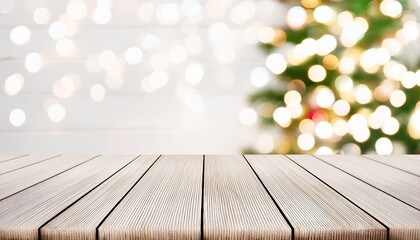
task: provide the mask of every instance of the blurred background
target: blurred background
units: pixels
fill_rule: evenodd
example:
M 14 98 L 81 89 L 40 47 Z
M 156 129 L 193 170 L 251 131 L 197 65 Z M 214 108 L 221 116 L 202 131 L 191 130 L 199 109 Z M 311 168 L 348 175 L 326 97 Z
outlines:
M 348 1 L 304 0 L 300 1 L 248 0 L 181 0 L 177 1 L 87 0 L 54 1 L 50 0 L 0 0 L 0 82 L 3 88 L 0 94 L 0 153 L 104 153 L 231 154 L 244 152 L 261 153 L 418 153 L 420 133 L 420 43 L 419 36 L 420 0 Z

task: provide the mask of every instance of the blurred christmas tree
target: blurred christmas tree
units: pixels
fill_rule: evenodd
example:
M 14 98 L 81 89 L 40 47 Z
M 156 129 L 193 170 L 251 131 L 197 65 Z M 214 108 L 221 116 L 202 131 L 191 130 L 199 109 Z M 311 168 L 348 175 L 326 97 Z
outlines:
M 304 0 L 300 1 L 283 1 L 291 5 L 286 16 L 287 26 L 282 28 L 266 27 L 261 28 L 258 33 L 262 49 L 267 52 L 266 67 L 279 78 L 277 82 L 251 95 L 250 100 L 260 116 L 263 125 L 280 127 L 282 131 L 281 138 L 273 152 L 278 153 L 359 153 L 376 152 L 380 154 L 401 153 L 420 153 L 420 63 L 418 59 L 414 62 L 404 61 L 402 54 L 411 45 L 419 43 L 419 32 L 415 15 L 409 12 L 407 2 L 391 0 L 375 1 L 366 0 L 338 1 Z

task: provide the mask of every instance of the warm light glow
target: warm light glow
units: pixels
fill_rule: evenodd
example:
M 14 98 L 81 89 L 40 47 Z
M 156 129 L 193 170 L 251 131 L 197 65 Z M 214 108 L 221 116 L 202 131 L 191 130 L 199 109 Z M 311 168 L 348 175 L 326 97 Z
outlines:
M 267 68 L 275 74 L 279 74 L 283 73 L 286 69 L 287 67 L 287 63 L 283 55 L 282 55 L 278 53 L 273 53 L 268 56 L 266 60 L 266 64 Z
M 326 77 L 327 73 L 324 67 L 320 65 L 314 65 L 310 67 L 308 71 L 308 77 L 314 82 L 319 82 L 323 81 Z
M 298 104 L 300 103 L 293 102 L 289 104 L 287 104 L 287 108 L 290 112 L 291 117 L 294 118 L 299 118 L 302 114 L 303 110 L 302 105 Z
M 29 29 L 25 26 L 18 26 L 14 28 L 13 28 L 10 33 L 10 39 L 14 44 L 19 45 L 24 45 L 29 42 L 29 41 L 31 37 L 31 33 Z
M 314 14 L 314 18 L 317 22 L 329 25 L 333 23 L 335 21 L 336 17 L 336 13 L 331 7 L 324 5 L 316 7 L 313 14 Z
M 284 100 L 286 104 L 300 103 L 302 99 L 300 93 L 294 90 L 289 90 L 284 96 Z
M 274 29 L 270 27 L 265 26 L 261 28 L 260 28 L 258 32 L 258 38 L 260 42 L 265 43 L 269 43 L 273 41 L 275 37 L 275 31 Z
M 324 56 L 330 53 L 336 49 L 337 45 L 337 41 L 335 37 L 329 34 L 325 34 L 327 35 L 324 35 L 317 41 L 318 45 L 317 55 Z
M 326 139 L 330 138 L 333 134 L 333 128 L 331 124 L 329 122 L 325 121 L 322 121 L 317 124 L 316 123 L 315 131 L 316 135 L 320 138 L 322 139 Z
M 399 129 L 400 126 L 398 120 L 392 117 L 388 117 L 384 122 L 381 128 L 381 129 L 385 134 L 389 135 L 393 135 L 397 133 Z
M 298 147 L 303 150 L 306 151 L 310 150 L 314 147 L 315 143 L 315 140 L 313 136 L 309 133 L 304 133 L 300 134 L 297 140 Z
M 9 120 L 12 126 L 13 125 L 15 127 L 19 127 L 23 125 L 25 123 L 26 119 L 26 115 L 24 111 L 20 109 L 15 109 L 11 111 L 9 115 Z
M 270 74 L 265 68 L 261 67 L 256 67 L 251 71 L 250 78 L 252 85 L 259 88 L 266 86 L 270 79 Z
M 335 83 L 335 87 L 341 92 L 345 92 L 350 91 L 353 87 L 353 80 L 348 76 L 344 75 L 340 75 L 340 76 L 336 78 Z
M 372 99 L 372 93 L 368 86 L 364 85 L 365 84 L 361 84 L 357 86 L 355 92 L 355 98 L 357 102 L 361 104 L 365 104 L 369 103 Z
M 345 100 L 341 100 L 343 99 L 336 101 L 333 106 L 333 109 L 335 113 L 339 116 L 343 116 L 347 115 L 350 111 L 350 104 Z
M 254 109 L 248 108 L 244 108 L 240 113 L 240 117 L 239 115 L 240 122 L 244 125 L 248 126 L 253 125 L 257 122 L 257 118 L 258 118 L 257 114 Z
M 406 101 L 406 96 L 404 92 L 400 90 L 394 90 L 391 94 L 390 99 L 390 103 L 395 107 L 401 107 Z
M 24 79 L 22 75 L 18 73 L 14 73 L 16 74 L 13 74 L 7 78 L 4 84 L 4 90 L 7 95 L 12 96 L 18 94 L 24 85 Z
M 333 105 L 335 98 L 334 94 L 329 88 L 323 87 L 318 92 L 316 96 L 316 103 L 322 108 L 327 108 Z
M 295 7 L 290 8 L 287 14 L 286 19 L 287 25 L 292 29 L 297 30 L 301 29 L 304 25 L 307 19 L 307 14 L 304 8 L 303 8 L 299 6 L 295 6 Z
M 397 18 L 401 16 L 403 8 L 400 2 L 395 0 L 383 0 L 380 5 L 380 11 L 385 15 L 393 18 Z
M 338 67 L 339 61 L 337 57 L 333 55 L 328 55 L 323 58 L 323 66 L 328 70 L 334 70 Z
M 397 40 L 393 38 L 386 38 L 388 39 L 384 39 L 382 43 L 382 47 L 388 50 L 388 51 L 392 56 L 396 56 L 401 52 L 402 48 L 401 43 Z
M 354 59 L 350 57 L 344 57 L 340 60 L 338 69 L 341 74 L 348 75 L 352 74 L 355 70 L 356 66 L 356 63 Z
M 302 133 L 310 133 L 314 132 L 315 126 L 315 125 L 314 121 L 313 121 L 309 119 L 304 119 L 300 122 L 299 127 L 299 131 Z
M 375 146 L 376 153 L 382 155 L 387 155 L 392 154 L 393 150 L 393 146 L 392 141 L 387 138 L 384 137 L 380 138 L 376 141 Z
M 318 6 L 318 5 L 320 1 L 321 0 L 301 0 L 302 5 L 306 8 L 310 8 L 312 9 Z
M 280 107 L 276 109 L 273 114 L 273 118 L 281 127 L 285 127 L 284 128 L 289 126 L 291 122 L 291 114 L 289 110 L 287 108 L 283 107 Z
M 267 154 L 273 151 L 274 147 L 274 141 L 272 136 L 265 134 L 258 137 L 258 138 L 256 142 L 256 147 L 257 151 L 263 154 Z
M 333 150 L 330 148 L 326 146 L 322 146 L 324 147 L 320 147 L 316 152 L 316 154 L 321 155 L 330 155 L 334 154 Z
M 415 139 L 420 139 L 420 108 L 417 108 L 411 116 L 408 123 L 408 131 L 410 136 Z

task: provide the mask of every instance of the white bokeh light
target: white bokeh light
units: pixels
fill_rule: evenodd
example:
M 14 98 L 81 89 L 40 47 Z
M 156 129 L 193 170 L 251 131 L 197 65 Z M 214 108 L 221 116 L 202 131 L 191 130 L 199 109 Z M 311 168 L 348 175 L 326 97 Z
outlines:
M 382 155 L 387 155 L 392 154 L 393 150 L 393 146 L 392 141 L 385 137 L 382 137 L 377 140 L 375 144 L 375 149 L 377 153 L 377 154 Z
M 204 69 L 202 65 L 198 63 L 193 63 L 189 65 L 188 65 L 185 71 L 185 77 L 188 83 L 189 82 L 191 84 L 197 84 L 201 82 L 203 78 L 204 74 Z
M 49 106 L 47 110 L 48 117 L 49 117 L 51 121 L 56 122 L 60 122 L 65 118 L 66 114 L 65 108 L 61 105 L 61 104 L 55 103 Z
M 257 122 L 257 118 L 258 118 L 257 114 L 254 109 L 248 108 L 246 108 L 241 111 L 239 116 L 240 122 L 244 125 L 248 126 L 253 125 Z
M 68 16 L 71 18 L 75 20 L 80 20 L 87 16 L 87 6 L 84 0 L 71 0 L 71 1 L 67 3 L 67 8 L 66 8 Z
M 98 102 L 103 101 L 105 97 L 106 93 L 106 90 L 104 86 L 100 84 L 94 84 L 90 89 L 90 95 L 92 100 Z
M 143 53 L 141 49 L 137 47 L 129 47 L 125 52 L 124 57 L 126 62 L 131 65 L 135 65 L 141 63 L 141 62 L 143 58 Z
M 75 49 L 75 45 L 73 41 L 72 40 L 67 38 L 64 38 L 57 41 L 56 46 L 56 50 L 59 55 L 65 57 L 72 55 Z
M 14 28 L 13 28 L 10 33 L 10 39 L 14 44 L 19 45 L 23 45 L 29 42 L 29 41 L 31 37 L 31 31 L 25 26 L 18 26 Z
M 53 23 L 52 23 L 49 28 L 49 35 L 54 39 L 59 39 L 64 38 L 67 32 L 67 28 L 65 24 L 63 22 L 57 21 Z
M 251 84 L 256 87 L 260 88 L 266 86 L 269 81 L 271 77 L 269 72 L 265 69 L 267 68 L 259 67 L 255 67 L 257 68 L 252 69 L 250 76 Z
M 22 75 L 18 73 L 14 73 L 16 74 L 13 74 L 7 78 L 4 84 L 4 90 L 7 95 L 12 96 L 18 94 L 21 90 L 24 85 L 24 79 Z
M 42 25 L 49 23 L 49 22 L 51 18 L 51 12 L 46 8 L 36 8 L 33 12 L 33 19 L 35 23 Z
M 39 53 L 30 53 L 26 56 L 25 61 L 25 66 L 27 70 L 31 73 L 34 73 L 39 71 L 42 67 L 42 59 Z
M 315 138 L 309 133 L 303 133 L 298 137 L 297 141 L 297 145 L 298 143 L 299 148 L 305 151 L 311 150 L 314 147 L 315 143 Z
M 179 5 L 174 3 L 165 3 L 158 5 L 158 6 L 156 10 L 156 17 L 159 22 L 164 25 L 173 25 L 179 22 L 181 17 L 181 14 Z
M 95 22 L 96 23 L 100 25 L 107 24 L 111 19 L 112 15 L 111 10 L 105 7 L 98 7 L 94 10 L 93 15 L 93 19 Z
M 21 109 L 15 109 L 11 111 L 9 115 L 9 121 L 14 127 L 18 127 L 22 126 L 25 122 L 26 120 L 26 116 L 25 112 Z
M 269 70 L 273 73 L 276 74 L 280 74 L 284 72 L 286 70 L 287 66 L 287 62 L 283 55 L 278 53 L 273 53 L 268 56 L 266 60 L 266 65 Z

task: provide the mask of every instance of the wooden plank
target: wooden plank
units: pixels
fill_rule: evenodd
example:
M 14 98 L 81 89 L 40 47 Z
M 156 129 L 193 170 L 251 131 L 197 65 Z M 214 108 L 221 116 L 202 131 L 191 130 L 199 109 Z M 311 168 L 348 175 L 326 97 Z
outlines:
M 200 239 L 200 229 L 202 182 L 203 156 L 162 156 L 109 215 L 103 223 L 98 229 L 99 239 Z
M 157 155 L 143 155 L 138 158 L 85 196 L 79 201 L 51 221 L 41 229 L 41 239 L 77 240 L 82 239 L 87 240 L 89 239 L 96 240 L 96 229 L 102 221 L 114 207 L 134 185 L 138 181 L 151 165 L 155 162 L 158 157 Z
M 28 155 L 1 155 L 0 158 L 0 163 L 11 160 L 19 158 L 26 156 Z
M 387 239 L 387 229 L 381 224 L 340 195 L 290 160 L 284 156 L 278 155 L 246 155 L 248 161 L 267 188 L 294 228 L 294 234 L 296 239 Z
M 63 172 L 79 164 L 81 164 L 93 158 L 95 156 L 91 155 L 92 156 L 60 156 L 54 159 L 54 161 L 47 161 L 24 168 L 19 169 L 15 171 L 0 175 L 0 200 L 5 198 L 20 191 L 54 176 Z
M 379 162 L 384 164 L 413 174 L 417 176 L 420 176 L 420 161 L 404 157 L 405 156 L 397 155 L 365 155 L 363 156 L 371 160 Z
M 420 210 L 420 177 L 410 174 L 400 170 L 365 158 L 360 156 L 338 155 L 324 155 L 316 157 L 356 177 L 396 198 Z
M 292 234 L 291 229 L 284 217 L 258 179 L 242 156 L 206 156 L 205 161 L 203 220 L 203 227 L 204 239 L 290 239 Z
M 91 190 L 104 181 L 117 171 L 122 168 L 133 160 L 136 156 L 100 156 L 88 162 L 41 183 L 4 200 L 0 201 L 0 239 L 38 239 L 38 229 L 48 221 L 64 210 Z
M 52 160 L 54 157 L 58 157 L 60 155 L 28 155 L 24 157 L 18 158 L 13 161 L 0 162 L 0 175 L 28 166 L 44 161 L 48 160 Z
M 404 239 L 420 239 L 420 211 L 413 208 L 392 197 L 373 187 L 366 184 L 358 179 L 344 172 L 338 170 L 332 166 L 312 156 L 304 155 L 288 155 L 292 160 L 310 172 L 361 208 L 384 224 L 389 228 L 389 240 Z

